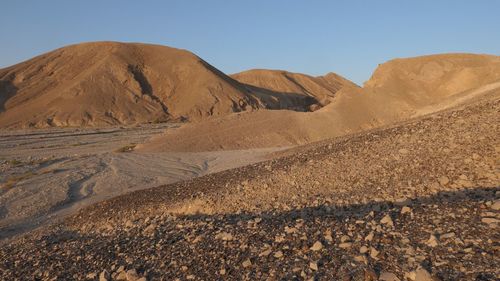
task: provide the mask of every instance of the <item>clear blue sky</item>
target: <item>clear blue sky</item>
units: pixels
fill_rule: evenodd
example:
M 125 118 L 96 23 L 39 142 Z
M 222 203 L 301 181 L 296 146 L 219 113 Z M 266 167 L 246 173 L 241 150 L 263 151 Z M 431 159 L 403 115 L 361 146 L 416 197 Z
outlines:
M 156 43 L 190 50 L 226 73 L 233 73 L 252 68 L 283 69 L 315 75 L 320 75 L 331 71 L 336 72 L 358 83 L 367 80 L 377 65 L 392 58 L 444 52 L 463 52 L 500 54 L 500 0 L 421 0 L 415 1 L 399 0 L 387 1 L 381 0 L 347 1 L 249 0 L 245 1 L 231 0 L 128 1 L 124 0 L 32 0 L 4 1 L 0 5 L 0 67 L 11 65 L 41 53 L 72 43 L 106 40 Z

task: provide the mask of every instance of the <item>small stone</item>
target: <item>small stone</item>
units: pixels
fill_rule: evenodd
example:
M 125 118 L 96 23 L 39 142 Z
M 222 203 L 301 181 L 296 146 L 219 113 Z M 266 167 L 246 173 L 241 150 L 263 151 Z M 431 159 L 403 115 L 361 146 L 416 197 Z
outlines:
M 379 280 L 382 281 L 401 281 L 394 273 L 388 272 L 381 272 L 380 277 L 379 275 Z
M 359 251 L 362 255 L 363 254 L 367 253 L 369 249 L 367 248 L 369 247 L 363 246 L 362 247 L 361 246 Z
M 135 225 L 134 224 L 131 220 L 127 220 L 125 223 L 125 227 L 130 228 L 131 228 Z
M 401 154 L 408 154 L 409 152 L 409 150 L 407 149 L 402 148 L 401 150 L 400 148 L 398 152 Z
M 318 264 L 315 262 L 310 262 L 309 266 L 310 268 L 311 269 L 315 271 L 319 270 L 318 269 Z
M 334 242 L 333 241 L 333 237 L 329 234 L 328 234 L 324 236 L 325 240 L 329 242 L 330 243 Z
M 281 251 L 277 251 L 274 255 L 275 258 L 279 258 L 283 257 L 283 252 Z
M 370 255 L 373 259 L 377 259 L 378 254 L 379 256 L 379 250 L 378 252 L 375 248 L 371 247 L 370 251 Z
M 97 274 L 95 273 L 88 273 L 86 276 L 87 279 L 95 279 L 97 276 Z
M 341 238 L 341 243 L 345 242 L 350 241 L 351 238 L 349 236 L 345 235 L 344 234 Z
M 346 249 L 351 248 L 352 244 L 353 243 L 347 242 L 339 244 L 339 247 L 343 249 Z
M 216 234 L 216 238 L 224 241 L 229 241 L 233 240 L 233 238 L 232 234 L 226 232 L 222 232 L 217 235 Z
M 366 268 L 364 272 L 364 280 L 367 281 L 377 281 L 378 279 L 376 272 L 372 269 L 370 268 Z
M 426 242 L 426 244 L 430 247 L 435 247 L 439 244 L 437 239 L 436 236 L 435 236 L 431 234 L 429 238 Z
M 225 275 L 226 274 L 226 270 L 224 268 L 220 270 L 219 273 L 221 275 Z
M 447 185 L 450 181 L 448 177 L 446 176 L 442 176 L 440 177 L 439 177 L 438 181 L 440 185 L 444 186 Z
M 118 280 L 127 280 L 127 275 L 125 271 L 120 271 L 122 272 L 119 272 L 115 279 Z
M 354 260 L 358 262 L 362 262 L 365 263 L 367 261 L 365 256 L 363 255 L 359 255 L 355 257 L 354 256 Z
M 105 270 L 101 272 L 99 276 L 99 281 L 108 281 L 110 279 L 110 275 L 108 271 Z
M 372 241 L 374 236 L 374 232 L 373 231 L 369 233 L 364 239 L 364 240 L 368 242 Z
M 270 249 L 268 249 L 264 251 L 259 254 L 259 257 L 265 256 L 269 256 L 269 254 L 273 251 Z
M 246 268 L 251 266 L 252 265 L 252 261 L 251 263 L 250 259 L 248 259 L 246 260 L 242 263 L 242 265 L 245 269 Z
M 416 270 L 415 275 L 415 281 L 433 281 L 432 275 L 425 269 L 424 268 L 420 268 Z
M 322 243 L 320 241 L 316 241 L 310 249 L 310 250 L 314 251 L 318 251 L 322 249 L 323 247 Z
M 412 212 L 411 208 L 407 206 L 404 206 L 401 210 L 401 214 L 405 214 L 410 213 Z
M 495 210 L 500 210 L 500 200 L 496 200 L 491 206 L 492 209 Z
M 388 226 L 392 227 L 394 226 L 392 218 L 391 219 L 390 215 L 388 215 L 384 216 L 381 220 L 380 223 L 385 224 Z
M 134 281 L 138 279 L 139 277 L 139 276 L 136 270 L 135 269 L 131 269 L 126 272 L 126 277 L 127 281 Z
M 495 218 L 486 217 L 481 219 L 481 222 L 488 224 L 492 226 L 499 223 L 500 222 L 499 220 Z

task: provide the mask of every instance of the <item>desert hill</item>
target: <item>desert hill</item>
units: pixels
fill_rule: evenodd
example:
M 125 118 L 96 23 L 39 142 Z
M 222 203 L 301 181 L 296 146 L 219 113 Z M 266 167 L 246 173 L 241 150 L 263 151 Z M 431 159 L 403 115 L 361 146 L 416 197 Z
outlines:
M 205 122 L 201 124 L 190 124 L 157 137 L 137 148 L 142 151 L 191 150 L 209 150 L 298 145 L 373 128 L 405 120 L 463 104 L 491 95 L 496 96 L 500 94 L 500 57 L 494 56 L 455 54 L 447 54 L 394 60 L 379 66 L 372 77 L 363 88 L 355 87 L 345 87 L 336 92 L 329 104 L 314 112 L 277 112 L 263 111 L 238 114 Z
M 300 107 L 300 100 L 304 98 L 309 98 L 311 105 L 316 101 L 318 106 L 323 106 L 329 103 L 334 96 L 336 92 L 345 87 L 359 87 L 352 82 L 334 73 L 330 73 L 324 76 L 315 77 L 304 74 L 279 70 L 254 69 L 230 75 L 231 77 L 245 85 L 258 95 L 259 99 L 265 99 L 269 97 L 268 90 L 294 97 L 299 100 Z
M 198 120 L 206 116 L 223 115 L 232 112 L 253 109 L 263 105 L 249 95 L 248 90 L 201 59 L 188 51 L 156 45 L 109 42 L 96 42 L 79 44 L 66 47 L 44 54 L 22 63 L 0 70 L 0 127 L 90 126 L 97 126 L 111 124 L 125 124 L 171 120 Z

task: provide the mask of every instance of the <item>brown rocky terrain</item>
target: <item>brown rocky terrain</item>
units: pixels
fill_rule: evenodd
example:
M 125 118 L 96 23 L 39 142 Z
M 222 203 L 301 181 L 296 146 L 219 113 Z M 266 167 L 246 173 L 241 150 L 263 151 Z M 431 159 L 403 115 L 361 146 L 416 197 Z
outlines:
M 484 96 L 473 102 L 392 126 L 315 143 L 276 154 L 276 159 L 122 196 L 91 206 L 60 224 L 35 231 L 19 240 L 8 242 L 0 248 L 0 274 L 4 280 L 25 279 L 158 280 L 400 280 L 497 280 L 500 275 L 498 224 L 500 220 L 499 123 L 500 97 L 496 94 Z
M 10 67 L 0 70 L 0 128 L 15 128 L 69 126 L 97 126 L 172 121 L 196 121 L 211 116 L 222 116 L 233 112 L 250 111 L 261 108 L 279 109 L 310 110 L 309 106 L 320 103 L 315 99 L 304 95 L 291 95 L 264 89 L 250 88 L 239 83 L 188 51 L 157 45 L 130 43 L 106 42 L 91 42 L 64 47 Z

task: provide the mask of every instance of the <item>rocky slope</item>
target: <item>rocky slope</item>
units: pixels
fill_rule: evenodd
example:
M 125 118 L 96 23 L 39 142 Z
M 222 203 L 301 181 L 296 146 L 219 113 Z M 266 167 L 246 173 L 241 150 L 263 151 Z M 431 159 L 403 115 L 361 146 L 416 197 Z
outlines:
M 500 220 L 499 123 L 500 99 L 495 95 L 473 103 L 395 126 L 317 143 L 280 153 L 280 158 L 179 183 L 130 194 L 97 204 L 58 225 L 35 232 L 19 240 L 10 242 L 0 247 L 0 273 L 3 279 L 62 279 L 66 278 L 99 280 L 213 280 L 217 279 L 248 280 L 497 280 L 500 273 L 498 264 L 499 244 L 498 224 Z

